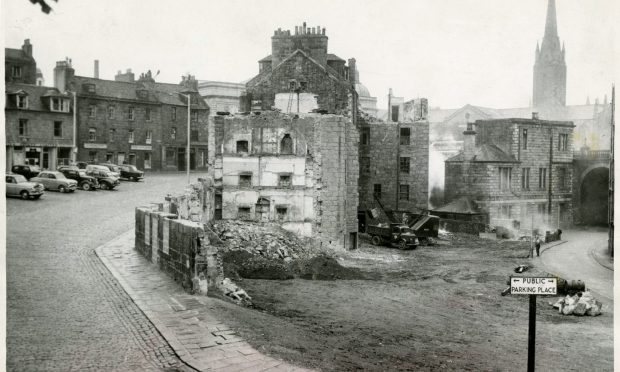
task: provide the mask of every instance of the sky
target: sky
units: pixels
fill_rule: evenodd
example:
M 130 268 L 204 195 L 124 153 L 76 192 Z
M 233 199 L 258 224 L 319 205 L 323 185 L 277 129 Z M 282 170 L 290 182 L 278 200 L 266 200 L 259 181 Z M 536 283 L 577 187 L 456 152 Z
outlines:
M 100 60 L 100 78 L 113 79 L 118 70 L 132 69 L 137 75 L 148 70 L 160 71 L 157 81 L 176 83 L 188 72 L 200 80 L 242 82 L 258 74 L 258 60 L 271 53 L 271 37 L 275 29 L 292 30 L 305 21 L 308 25 L 325 27 L 329 42 L 329 51 L 344 59 L 355 58 L 362 82 L 378 100 L 378 108 L 386 107 L 389 88 L 406 99 L 426 97 L 432 107 L 457 108 L 469 103 L 494 108 L 528 107 L 532 93 L 532 69 L 536 45 L 543 37 L 547 0 L 338 0 L 289 1 L 279 0 L 244 1 L 238 0 L 213 1 L 181 0 L 70 0 L 48 1 L 54 9 L 48 16 L 27 0 L 1 0 L 5 47 L 19 48 L 28 37 L 33 45 L 34 55 L 48 85 L 53 85 L 53 69 L 56 61 L 70 57 L 77 75 L 93 76 L 94 59 Z M 620 76 L 615 61 L 618 27 L 613 21 L 620 14 L 614 0 L 557 0 L 558 34 L 565 44 L 568 74 L 567 89 L 567 104 L 584 104 L 589 95 L 591 100 L 609 94 L 615 76 Z

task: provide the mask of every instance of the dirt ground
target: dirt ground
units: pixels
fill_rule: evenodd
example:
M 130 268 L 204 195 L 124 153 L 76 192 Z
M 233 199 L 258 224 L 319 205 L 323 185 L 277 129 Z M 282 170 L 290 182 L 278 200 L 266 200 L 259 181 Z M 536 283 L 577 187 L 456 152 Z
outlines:
M 359 250 L 341 253 L 337 261 L 344 266 L 359 269 L 364 273 L 365 280 L 271 280 L 245 279 L 237 282 L 252 296 L 256 308 L 250 309 L 218 301 L 223 319 L 259 350 L 299 365 L 329 371 L 380 370 L 424 371 L 429 370 L 490 371 L 524 371 L 527 366 L 528 296 L 500 296 L 508 277 L 519 263 L 534 266 L 527 257 L 529 245 L 521 242 L 492 241 L 458 235 L 435 246 L 425 246 L 409 251 L 373 246 L 362 236 Z M 539 370 L 554 371 L 613 370 L 613 314 L 609 312 L 596 317 L 563 316 L 548 304 L 557 297 L 539 297 L 537 301 L 536 365 Z M 534 275 L 542 273 L 539 268 L 533 267 L 526 274 Z

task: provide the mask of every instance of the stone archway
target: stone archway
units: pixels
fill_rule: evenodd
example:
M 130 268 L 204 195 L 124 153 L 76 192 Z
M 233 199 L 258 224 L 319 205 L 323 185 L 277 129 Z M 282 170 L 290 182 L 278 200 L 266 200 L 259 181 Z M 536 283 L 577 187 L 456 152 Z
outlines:
M 608 225 L 608 220 L 609 203 L 608 198 L 609 176 L 609 169 L 605 167 L 598 167 L 585 171 L 582 178 L 580 190 L 581 222 L 586 225 Z

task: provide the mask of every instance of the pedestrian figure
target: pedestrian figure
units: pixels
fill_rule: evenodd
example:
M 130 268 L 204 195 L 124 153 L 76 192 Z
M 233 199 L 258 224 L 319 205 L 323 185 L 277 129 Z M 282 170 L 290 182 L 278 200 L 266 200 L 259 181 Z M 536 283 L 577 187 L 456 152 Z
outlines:
M 537 257 L 540 255 L 540 251 L 541 241 L 539 236 L 537 234 L 535 242 L 535 246 Z

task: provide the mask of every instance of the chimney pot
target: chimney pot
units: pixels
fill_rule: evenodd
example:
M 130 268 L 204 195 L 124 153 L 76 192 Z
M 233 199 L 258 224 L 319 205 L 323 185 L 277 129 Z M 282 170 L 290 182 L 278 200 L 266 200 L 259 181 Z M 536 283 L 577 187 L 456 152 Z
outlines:
M 99 77 L 99 60 L 95 60 L 94 63 L 94 78 L 98 79 Z
M 539 118 L 539 113 L 537 112 L 532 112 L 532 119 L 534 120 L 538 120 Z

